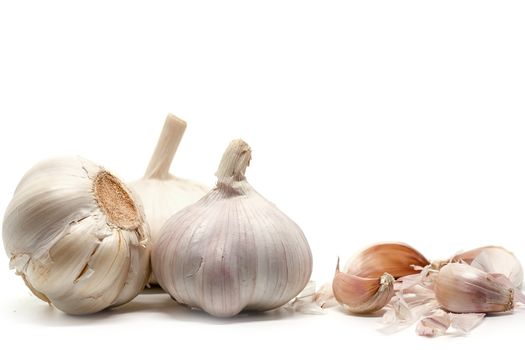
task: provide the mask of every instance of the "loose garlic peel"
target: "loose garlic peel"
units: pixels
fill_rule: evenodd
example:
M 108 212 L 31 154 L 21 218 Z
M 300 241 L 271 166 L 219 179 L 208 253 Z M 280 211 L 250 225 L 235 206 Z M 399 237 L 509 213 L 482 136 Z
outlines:
M 186 122 L 170 113 L 167 117 L 156 147 L 147 169 L 143 178 L 130 184 L 131 187 L 137 192 L 141 199 L 143 204 L 146 216 L 146 220 L 149 225 L 151 234 L 152 241 L 156 242 L 160 234 L 160 231 L 165 222 L 174 214 L 185 207 L 196 202 L 208 192 L 208 188 L 198 183 L 171 175 L 169 171 L 173 158 L 177 150 L 186 128 Z M 157 282 L 153 273 L 150 278 L 149 283 L 156 284 Z
M 234 140 L 224 154 L 216 174 L 218 179 L 216 187 L 200 200 L 174 215 L 163 227 L 161 236 L 154 246 L 152 256 L 153 269 L 161 286 L 177 301 L 203 310 L 213 315 L 221 317 L 233 316 L 244 310 L 270 310 L 283 305 L 300 293 L 308 283 L 312 268 L 312 258 L 309 246 L 301 229 L 274 205 L 257 193 L 246 180 L 244 175 L 251 158 L 251 148 L 242 140 Z
M 56 306 L 60 310 L 72 314 L 88 314 L 128 302 L 142 290 L 150 273 L 150 244 L 149 233 L 143 219 L 142 209 L 122 182 L 102 168 L 87 160 L 80 158 L 61 158 L 41 162 L 30 170 L 20 182 L 6 211 L 3 224 L 3 242 L 11 265 L 37 297 Z
M 423 267 L 429 264 L 427 259 L 415 249 L 403 243 L 380 243 L 365 249 L 349 260 L 344 272 L 340 271 L 338 262 L 335 275 L 332 284 L 335 299 L 351 313 L 371 313 L 379 310 L 385 306 L 394 295 L 394 279 L 414 273 L 416 266 Z

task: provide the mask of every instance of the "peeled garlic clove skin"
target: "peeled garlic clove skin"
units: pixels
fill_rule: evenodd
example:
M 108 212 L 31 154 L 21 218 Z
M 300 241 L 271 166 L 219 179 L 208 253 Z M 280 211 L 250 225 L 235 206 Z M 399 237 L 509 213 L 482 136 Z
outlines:
M 345 268 L 347 273 L 365 277 L 380 277 L 383 273 L 388 272 L 392 277 L 397 278 L 416 273 L 414 266 L 425 267 L 431 263 L 418 251 L 405 243 L 394 242 L 392 243 L 381 243 L 373 245 L 363 250 L 349 260 Z
M 265 311 L 282 306 L 300 293 L 308 283 L 312 269 L 312 258 L 309 246 L 301 229 L 274 205 L 256 192 L 246 180 L 244 174 L 251 158 L 251 148 L 242 140 L 236 140 L 231 142 L 224 154 L 217 173 L 218 182 L 215 188 L 199 201 L 174 215 L 163 227 L 161 236 L 154 246 L 152 254 L 153 270 L 161 286 L 177 301 L 203 310 L 215 316 L 224 317 L 234 316 L 243 310 Z
M 142 290 L 150 273 L 150 242 L 148 229 L 144 222 L 141 204 L 135 201 L 131 193 L 120 180 L 102 168 L 87 160 L 77 157 L 46 160 L 38 164 L 27 172 L 19 184 L 6 211 L 3 224 L 3 241 L 6 252 L 11 261 L 11 265 L 37 297 L 54 305 L 59 309 L 70 314 L 88 314 L 128 302 Z
M 156 242 L 160 234 L 160 231 L 165 222 L 174 214 L 189 205 L 194 203 L 205 195 L 210 190 L 206 187 L 193 181 L 176 177 L 170 174 L 169 170 L 173 159 L 186 128 L 186 122 L 170 113 L 167 117 L 156 147 L 151 159 L 148 167 L 143 178 L 129 184 L 141 199 L 146 216 L 146 220 L 150 228 L 152 241 Z M 156 278 L 152 275 L 149 282 L 155 284 L 157 283 Z
M 389 302 L 394 295 L 394 277 L 388 273 L 383 273 L 379 278 L 375 277 L 362 277 L 339 271 L 339 266 L 338 266 L 332 283 L 333 293 L 336 300 L 346 308 L 349 312 L 359 314 L 372 313 L 381 309 Z
M 515 300 L 514 296 L 515 290 L 504 283 L 498 278 L 490 274 L 464 263 L 450 263 L 441 268 L 436 279 L 434 287 L 436 298 L 440 305 L 448 311 L 458 313 L 493 313 L 510 311 L 514 309 Z
M 508 278 L 516 288 L 520 288 L 523 281 L 523 269 L 521 263 L 515 256 L 515 255 L 502 247 L 494 246 L 486 246 L 459 254 L 453 257 L 452 260 L 458 262 L 463 261 L 479 269 L 489 273 L 497 273 L 502 274 Z

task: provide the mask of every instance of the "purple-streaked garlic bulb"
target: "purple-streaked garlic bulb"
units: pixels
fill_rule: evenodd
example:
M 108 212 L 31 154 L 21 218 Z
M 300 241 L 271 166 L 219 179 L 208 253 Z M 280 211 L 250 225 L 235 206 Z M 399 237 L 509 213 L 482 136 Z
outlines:
M 282 306 L 300 293 L 309 281 L 312 269 L 312 255 L 306 239 L 298 225 L 289 218 L 274 205 L 255 191 L 245 178 L 245 171 L 251 159 L 251 149 L 243 140 L 233 140 L 225 152 L 216 174 L 218 179 L 216 187 L 196 203 L 175 214 L 164 226 L 152 254 L 153 269 L 160 285 L 178 302 L 201 309 L 215 316 L 224 317 L 234 316 L 243 310 L 269 310 Z

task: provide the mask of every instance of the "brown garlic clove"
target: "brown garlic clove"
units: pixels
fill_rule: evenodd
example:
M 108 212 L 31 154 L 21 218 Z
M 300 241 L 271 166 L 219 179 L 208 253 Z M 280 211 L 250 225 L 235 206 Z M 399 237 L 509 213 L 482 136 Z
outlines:
M 434 287 L 436 298 L 440 305 L 446 310 L 457 313 L 491 313 L 504 312 L 513 310 L 515 306 L 515 302 L 521 299 L 521 294 L 517 289 L 513 288 L 512 284 L 507 278 L 502 275 L 496 275 L 488 273 L 464 263 L 450 263 L 441 268 L 436 279 Z M 517 300 L 515 294 L 520 294 L 519 299 Z
M 419 251 L 404 243 L 378 243 L 362 251 L 348 262 L 346 272 L 365 277 L 378 277 L 387 272 L 395 278 L 397 278 L 415 273 L 415 266 L 423 267 L 431 264 Z

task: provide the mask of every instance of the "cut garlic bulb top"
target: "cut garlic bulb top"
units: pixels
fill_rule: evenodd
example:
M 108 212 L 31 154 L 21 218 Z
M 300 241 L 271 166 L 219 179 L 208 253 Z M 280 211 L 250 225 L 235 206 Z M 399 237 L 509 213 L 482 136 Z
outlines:
M 178 301 L 187 305 L 200 308 L 213 315 L 222 317 L 233 316 L 244 310 L 269 310 L 283 305 L 297 295 L 308 283 L 312 268 L 312 258 L 309 246 L 300 228 L 274 205 L 257 193 L 246 180 L 244 175 L 251 158 L 251 150 L 243 140 L 234 140 L 227 149 L 216 174 L 218 179 L 216 187 L 196 203 L 175 214 L 163 227 L 161 237 L 154 246 L 152 256 L 153 269 L 161 286 Z
M 205 195 L 209 189 L 202 185 L 193 181 L 173 176 L 169 172 L 172 161 L 186 128 L 186 123 L 182 120 L 170 114 L 166 118 L 164 126 L 157 145 L 145 174 L 143 178 L 130 184 L 131 187 L 137 192 L 141 199 L 143 204 L 146 216 L 146 220 L 149 225 L 153 243 L 156 242 L 160 234 L 160 230 L 166 221 L 174 214 L 185 207 L 195 202 Z M 153 273 L 149 282 L 152 283 L 157 283 Z
M 144 287 L 150 272 L 150 242 L 148 229 L 144 224 L 141 208 L 123 183 L 109 172 L 89 161 L 81 158 L 61 158 L 41 162 L 30 170 L 20 182 L 6 211 L 3 224 L 3 243 L 11 264 L 36 296 L 51 303 L 64 312 L 72 314 L 94 313 L 108 307 L 123 304 L 135 297 Z

